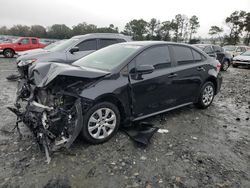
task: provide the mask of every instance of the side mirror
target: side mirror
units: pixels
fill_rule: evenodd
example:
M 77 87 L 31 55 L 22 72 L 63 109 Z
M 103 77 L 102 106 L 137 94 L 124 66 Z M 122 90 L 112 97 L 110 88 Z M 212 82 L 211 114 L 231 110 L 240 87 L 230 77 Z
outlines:
M 149 65 L 140 65 L 136 67 L 136 72 L 142 74 L 149 74 L 153 72 L 155 68 L 153 67 L 155 66 Z
M 23 43 L 19 42 L 18 41 L 18 45 L 21 45 Z
M 79 47 L 74 47 L 70 49 L 69 52 L 72 54 L 79 51 Z

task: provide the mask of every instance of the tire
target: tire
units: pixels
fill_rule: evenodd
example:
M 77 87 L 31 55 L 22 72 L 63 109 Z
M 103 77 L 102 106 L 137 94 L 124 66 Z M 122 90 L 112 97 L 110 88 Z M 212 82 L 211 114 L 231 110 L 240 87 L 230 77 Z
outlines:
M 198 97 L 198 102 L 196 104 L 197 107 L 202 109 L 206 109 L 207 108 L 212 104 L 215 94 L 215 87 L 213 83 L 209 81 L 207 82 L 205 82 L 205 83 L 202 87 L 200 91 L 199 98 Z
M 232 64 L 233 67 L 236 68 L 239 66 L 236 64 Z
M 226 71 L 229 67 L 230 65 L 228 60 L 225 60 L 222 64 L 221 70 L 224 71 Z
M 4 57 L 7 58 L 13 58 L 15 53 L 12 49 L 5 49 L 3 52 Z
M 90 108 L 88 112 L 84 115 L 83 124 L 82 135 L 84 139 L 85 140 L 90 143 L 95 144 L 99 144 L 107 141 L 112 137 L 115 135 L 118 130 L 120 123 L 120 113 L 117 107 L 113 104 L 109 102 L 102 102 L 97 104 Z M 106 134 L 105 136 L 104 129 L 105 129 Z M 106 112 L 110 112 L 107 115 Z M 101 114 L 102 118 L 99 118 Z

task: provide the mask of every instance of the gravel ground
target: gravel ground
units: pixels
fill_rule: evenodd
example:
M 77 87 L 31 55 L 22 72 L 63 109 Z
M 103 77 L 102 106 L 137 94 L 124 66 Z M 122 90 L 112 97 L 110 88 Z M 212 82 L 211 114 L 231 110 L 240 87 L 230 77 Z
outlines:
M 15 116 L 5 108 L 13 104 L 16 83 L 6 81 L 5 77 L 15 70 L 14 59 L 0 58 L 0 159 L 0 187 L 93 187 L 97 188 L 139 187 L 153 188 L 164 187 L 245 187 L 250 188 L 250 113 L 250 68 L 229 68 L 228 72 L 223 72 L 223 83 L 221 91 L 216 97 L 213 104 L 207 110 L 199 110 L 192 106 L 187 107 L 147 119 L 147 121 L 162 129 L 168 129 L 169 133 L 156 133 L 147 147 L 140 146 L 131 141 L 128 136 L 120 132 L 108 142 L 100 145 L 90 145 L 85 143 L 79 138 L 68 151 L 63 151 L 55 153 L 50 164 L 46 164 L 44 154 L 40 153 L 38 147 L 26 129 L 22 127 L 24 137 L 20 140 L 16 131 L 12 132 L 15 122 Z

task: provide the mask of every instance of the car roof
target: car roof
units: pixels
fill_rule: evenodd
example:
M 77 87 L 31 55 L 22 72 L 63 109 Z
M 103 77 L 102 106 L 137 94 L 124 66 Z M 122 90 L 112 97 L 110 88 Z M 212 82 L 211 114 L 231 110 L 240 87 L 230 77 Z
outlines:
M 130 41 L 132 42 L 120 43 L 118 44 L 125 45 L 129 45 L 127 44 L 131 45 L 144 46 L 144 47 L 156 45 L 164 44 L 168 45 L 167 44 L 179 45 L 188 46 L 190 47 L 191 45 L 183 43 L 170 42 L 162 41 Z
M 90 38 L 97 37 L 102 37 L 100 38 L 104 37 L 117 38 L 125 38 L 129 39 L 133 38 L 131 36 L 127 36 L 122 34 L 116 33 L 91 33 L 83 35 L 78 35 L 71 37 L 74 39 Z

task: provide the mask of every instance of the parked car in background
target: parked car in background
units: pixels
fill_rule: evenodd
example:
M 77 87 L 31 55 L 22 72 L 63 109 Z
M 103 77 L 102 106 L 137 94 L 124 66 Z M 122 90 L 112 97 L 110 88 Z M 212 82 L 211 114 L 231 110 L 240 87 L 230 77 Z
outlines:
M 39 42 L 39 39 L 34 37 L 21 37 L 10 43 L 4 43 L 0 44 L 0 54 L 2 54 L 7 58 L 11 58 L 17 53 L 21 51 L 23 51 L 40 48 L 45 48 L 43 47 L 47 46 Z
M 232 55 L 232 57 L 234 57 L 241 54 L 242 53 L 248 51 L 246 50 L 250 50 L 250 47 L 246 46 L 239 46 L 227 45 L 223 47 L 224 50 Z
M 238 67 L 240 65 L 250 65 L 250 50 L 247 51 L 241 54 L 234 57 L 233 59 L 232 66 L 234 67 Z
M 17 58 L 17 63 L 22 62 L 30 63 L 49 62 L 57 62 L 70 64 L 79 59 L 97 50 L 112 44 L 123 42 L 131 41 L 131 37 L 126 36 L 121 34 L 109 33 L 94 33 L 90 34 L 75 36 L 67 40 L 66 40 L 52 48 L 43 52 L 35 54 L 31 54 L 23 55 Z
M 221 70 L 226 71 L 229 67 L 230 66 L 232 61 L 232 57 L 230 53 L 226 52 L 225 52 L 223 48 L 217 45 L 205 44 L 195 44 L 194 46 L 198 47 L 199 48 L 209 55 L 210 57 L 214 57 L 216 59 L 220 62 L 222 66 L 221 65 Z
M 20 99 L 29 98 L 29 102 L 25 108 L 26 112 L 19 119 L 24 121 L 24 122 L 41 142 L 48 144 L 45 148 L 57 148 L 69 146 L 80 133 L 88 142 L 96 144 L 104 142 L 110 139 L 117 131 L 121 123 L 139 120 L 194 103 L 199 107 L 204 109 L 210 106 L 215 96 L 219 91 L 221 86 L 222 78 L 220 74 L 220 68 L 221 64 L 216 60 L 200 50 L 189 45 L 159 41 L 142 41 L 140 42 L 131 42 L 115 44 L 99 50 L 78 60 L 71 65 L 59 63 L 40 63 L 33 69 L 29 71 L 29 80 L 24 87 L 18 88 L 17 103 L 15 106 L 20 107 L 18 104 Z M 13 110 L 20 117 L 19 109 Z M 28 69 L 27 65 L 23 69 Z M 43 142 L 44 138 L 48 142 Z
M 18 52 L 17 57 L 19 57 L 25 55 L 33 55 L 39 53 L 44 52 L 51 49 L 57 45 L 58 45 L 64 41 L 66 40 L 59 40 L 55 42 L 48 45 L 43 48 L 41 48 L 29 50 L 22 52 Z

